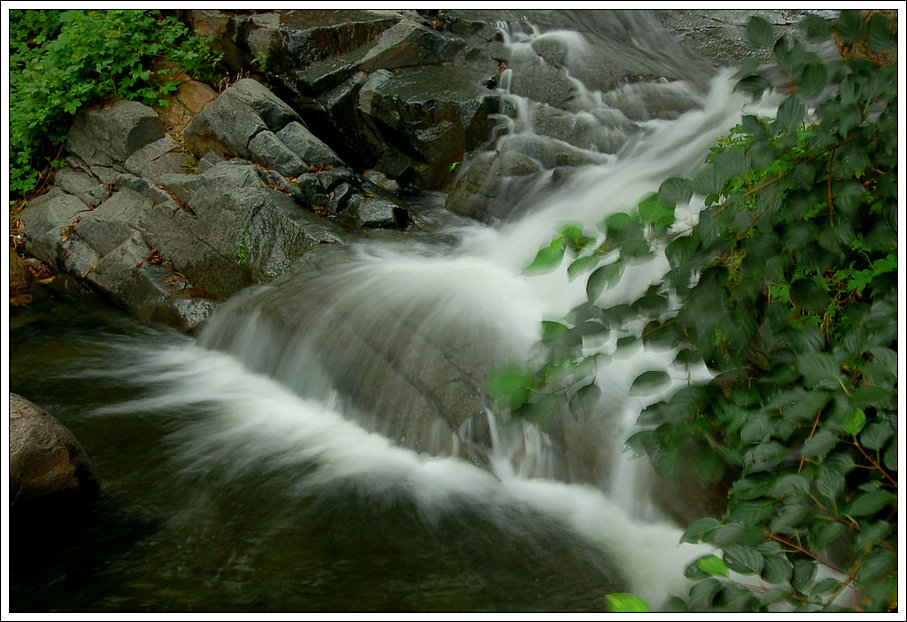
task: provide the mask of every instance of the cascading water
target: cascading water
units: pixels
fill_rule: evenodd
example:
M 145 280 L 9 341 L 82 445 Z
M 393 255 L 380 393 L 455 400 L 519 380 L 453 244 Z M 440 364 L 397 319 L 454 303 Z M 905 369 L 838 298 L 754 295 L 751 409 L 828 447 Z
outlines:
M 686 593 L 683 566 L 703 553 L 703 548 L 679 544 L 681 530 L 666 520 L 648 493 L 652 475 L 644 461 L 630 461 L 621 449 L 643 406 L 689 381 L 707 378 L 707 372 L 671 369 L 675 351 L 623 350 L 596 376 L 604 398 L 586 422 L 565 419 L 547 431 L 493 415 L 480 392 L 489 373 L 502 363 L 528 359 L 542 319 L 559 319 L 586 297 L 583 279 L 568 281 L 565 269 L 530 277 L 521 271 L 562 222 L 592 229 L 608 215 L 630 210 L 668 176 L 691 174 L 716 136 L 735 124 L 743 109 L 726 72 L 699 83 L 679 81 L 622 87 L 616 95 L 591 92 L 576 78 L 573 109 L 554 114 L 576 140 L 548 137 L 539 128 L 553 119 L 551 109 L 508 91 L 514 69 L 506 69 L 500 84 L 507 125 L 496 146 L 499 153 L 560 154 L 574 165 L 569 176 L 543 163 L 534 178 L 521 180 L 523 203 L 507 220 L 490 225 L 461 222 L 446 229 L 444 243 L 414 237 L 405 245 L 375 241 L 237 296 L 212 318 L 198 339 L 133 340 L 107 354 L 106 380 L 141 386 L 144 395 L 95 409 L 94 416 L 111 422 L 136 414 L 163 427 L 165 455 L 172 489 L 149 483 L 148 505 L 177 508 L 163 519 L 168 536 L 150 537 L 139 545 L 155 568 L 144 574 L 126 570 L 133 594 L 141 592 L 158 607 L 168 608 L 160 587 L 181 579 L 220 596 L 192 601 L 195 607 L 238 609 L 603 609 L 607 592 L 634 592 L 658 608 L 671 595 Z M 505 30 L 501 32 L 515 59 L 541 63 L 538 50 L 561 50 L 559 60 L 568 70 L 585 59 L 584 37 L 578 33 Z M 663 256 L 629 268 L 619 283 L 602 294 L 613 304 L 635 300 L 668 269 Z M 658 90 L 684 106 L 669 118 L 630 118 L 621 106 Z M 648 368 L 669 370 L 675 383 L 645 400 L 627 395 L 634 377 Z M 697 210 L 693 205 L 676 223 L 678 231 L 696 222 Z M 333 563 L 333 558 L 363 565 L 364 571 Z M 271 581 L 261 579 L 263 566 L 273 570 Z M 595 346 L 613 353 L 613 341 Z

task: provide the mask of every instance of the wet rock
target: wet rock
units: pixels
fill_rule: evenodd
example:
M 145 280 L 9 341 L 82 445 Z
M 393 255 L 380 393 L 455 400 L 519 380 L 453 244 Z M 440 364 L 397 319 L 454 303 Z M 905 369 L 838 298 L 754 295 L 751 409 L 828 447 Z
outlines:
M 65 143 L 66 150 L 79 158 L 90 167 L 97 166 L 107 167 L 122 166 L 126 159 L 141 148 L 164 137 L 165 131 L 163 125 L 152 109 L 137 102 L 127 101 L 118 101 L 105 108 L 84 110 L 77 114 Z
M 58 188 L 54 188 L 50 192 L 35 199 L 20 213 L 20 219 L 29 239 L 27 246 L 28 252 L 50 266 L 58 265 L 58 258 L 65 254 L 64 244 L 71 232 L 72 227 L 85 215 L 89 214 L 89 207 L 75 196 L 67 194 Z
M 531 193 L 534 186 L 531 179 L 542 169 L 537 161 L 517 151 L 485 152 L 464 163 L 447 196 L 445 207 L 455 214 L 485 222 L 490 222 L 506 218 L 515 206 L 520 202 L 516 199 Z
M 312 134 L 302 123 L 298 115 L 266 88 L 254 80 L 244 79 L 228 88 L 202 112 L 194 117 L 184 133 L 187 146 L 197 157 L 204 157 L 210 150 L 225 156 L 235 155 L 257 162 L 266 167 L 273 168 L 286 177 L 296 177 L 312 166 L 338 165 L 343 163 L 330 148 Z
M 9 443 L 10 511 L 17 511 L 36 503 L 70 503 L 89 499 L 95 496 L 99 487 L 96 475 L 84 450 L 71 432 L 52 416 L 21 396 L 10 392 Z
M 415 158 L 415 163 L 410 167 L 421 187 L 440 188 L 451 180 L 451 164 L 462 159 L 465 153 L 489 141 L 494 123 L 489 116 L 497 110 L 498 100 L 496 95 L 475 82 L 470 74 L 454 68 L 429 65 L 392 71 L 377 70 L 360 90 L 358 108 L 377 135 L 388 145 L 400 145 L 396 150 Z
M 351 195 L 346 202 L 346 206 L 338 217 L 339 222 L 356 229 L 381 228 L 404 229 L 408 223 L 409 219 L 408 213 L 405 207 L 397 201 L 389 197 L 377 196 L 372 193 L 367 194 L 357 193 Z
M 180 165 L 185 164 L 185 160 L 177 153 L 181 147 L 170 135 L 166 135 L 157 141 L 150 143 L 139 149 L 131 155 L 123 162 L 127 171 L 137 176 L 152 177 L 167 172 L 180 172 Z M 177 166 L 173 167 L 166 159 L 164 163 L 155 164 L 170 154 L 178 154 Z
M 64 167 L 56 172 L 54 178 L 54 184 L 67 193 L 75 196 L 89 206 L 93 207 L 109 197 L 110 193 L 108 188 L 97 179 L 89 174 L 69 167 Z
M 309 167 L 322 168 L 328 166 L 340 166 L 344 164 L 334 151 L 300 123 L 292 121 L 275 134 L 285 146 Z

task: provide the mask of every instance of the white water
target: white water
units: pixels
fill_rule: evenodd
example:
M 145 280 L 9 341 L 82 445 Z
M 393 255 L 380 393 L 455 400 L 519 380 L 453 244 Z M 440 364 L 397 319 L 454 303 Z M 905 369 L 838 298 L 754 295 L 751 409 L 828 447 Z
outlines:
M 147 385 L 152 378 L 157 389 L 149 397 L 95 411 L 97 416 L 118 413 L 157 413 L 162 411 L 200 408 L 207 415 L 180 422 L 174 435 L 175 459 L 190 477 L 210 482 L 227 482 L 253 472 L 265 487 L 269 478 L 279 478 L 285 495 L 303 497 L 341 486 L 354 489 L 367 503 L 403 495 L 415 502 L 424 523 L 431 524 L 444 514 L 458 511 L 465 506 L 476 506 L 490 521 L 505 527 L 514 524 L 513 512 L 529 509 L 549 516 L 602 550 L 628 580 L 630 590 L 657 605 L 669 594 L 684 593 L 683 566 L 706 552 L 705 547 L 679 544 L 679 529 L 666 523 L 644 524 L 630 519 L 616 503 L 594 488 L 542 480 L 525 479 L 503 470 L 493 474 L 454 458 L 430 457 L 397 447 L 382 436 L 362 430 L 327 403 L 302 398 L 267 377 L 251 373 L 229 355 L 200 348 L 195 342 L 187 342 L 137 353 L 142 362 L 107 374 Z
M 235 331 L 231 354 L 205 349 L 193 341 L 141 354 L 142 364 L 123 371 L 123 378 L 153 379 L 155 390 L 147 397 L 98 412 L 149 412 L 193 406 L 207 413 L 201 418 L 180 421 L 173 435 L 175 458 L 193 478 L 228 481 L 251 473 L 263 480 L 279 478 L 286 495 L 314 495 L 342 484 L 368 501 L 401 496 L 413 501 L 426 524 L 466 506 L 476 507 L 502 529 L 512 525 L 513 515 L 527 509 L 544 514 L 599 549 L 613 562 L 630 590 L 657 607 L 670 595 L 687 593 L 682 569 L 707 549 L 679 544 L 681 529 L 663 519 L 647 492 L 652 472 L 644 462 L 629 460 L 621 450 L 642 408 L 690 381 L 709 377 L 706 370 L 691 372 L 670 368 L 675 352 L 639 350 L 621 353 L 597 374 L 605 405 L 616 413 L 608 421 L 593 418 L 586 431 L 612 463 L 598 481 L 580 485 L 529 477 L 552 471 L 551 441 L 539 430 L 491 420 L 492 451 L 490 472 L 453 457 L 426 455 L 364 428 L 365 422 L 388 416 L 389 412 L 357 412 L 336 388 L 333 377 L 306 354 L 314 335 L 328 331 L 338 312 L 376 318 L 375 335 L 387 330 L 379 314 L 418 319 L 418 331 L 488 329 L 507 357 L 524 361 L 537 337 L 541 319 L 559 319 L 585 298 L 585 280 L 568 281 L 564 268 L 541 276 L 523 276 L 522 269 L 562 223 L 577 223 L 591 231 L 609 214 L 629 211 L 667 177 L 692 174 L 716 136 L 736 124 L 744 104 L 733 92 L 726 72 L 707 85 L 663 84 L 658 87 L 682 91 L 700 105 L 675 119 L 639 122 L 619 155 L 585 150 L 590 164 L 523 209 L 519 219 L 496 226 L 470 225 L 451 232 L 461 240 L 454 250 L 423 252 L 378 245 L 364 247 L 343 269 L 342 275 L 322 284 L 338 291 L 324 318 L 296 333 L 285 334 L 262 320 L 256 308 L 238 322 L 218 326 L 225 316 L 214 318 L 210 330 Z M 658 256 L 628 269 L 618 284 L 603 294 L 602 306 L 635 300 L 662 277 L 669 266 Z M 253 371 L 269 339 L 291 344 L 297 358 L 276 377 L 309 374 L 303 390 L 291 391 L 286 385 Z M 498 148 L 519 148 L 522 138 L 536 139 L 533 102 L 506 93 L 518 114 Z M 575 115 L 578 122 L 612 120 L 617 132 L 629 122 L 623 114 L 583 88 Z M 649 368 L 670 371 L 674 382 L 660 394 L 644 399 L 627 397 L 635 376 Z M 532 55 L 532 38 L 557 38 L 567 46 L 566 63 L 581 62 L 586 47 L 576 33 L 535 34 L 510 42 L 517 55 Z M 678 210 L 677 232 L 694 225 L 699 207 L 695 203 Z M 626 86 L 624 96 L 633 97 L 633 87 Z M 611 342 L 599 346 L 609 352 Z

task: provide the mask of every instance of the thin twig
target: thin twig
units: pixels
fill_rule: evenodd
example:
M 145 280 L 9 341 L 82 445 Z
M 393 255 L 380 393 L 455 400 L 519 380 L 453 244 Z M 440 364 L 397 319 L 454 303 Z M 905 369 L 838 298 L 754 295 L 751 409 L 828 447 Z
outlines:
M 762 531 L 774 539 L 781 543 L 791 547 L 812 558 L 822 564 L 843 575 L 847 575 L 847 573 L 827 561 L 822 559 L 813 553 L 800 546 L 793 543 L 763 528 Z
M 856 446 L 868 461 L 878 470 L 897 488 L 897 482 L 874 460 L 870 457 L 855 438 L 854 442 Z
M 816 417 L 810 433 L 807 439 L 807 441 L 812 438 L 817 428 L 822 412 L 821 408 Z M 801 457 L 800 464 L 798 468 L 798 475 L 800 474 L 805 463 L 806 457 L 805 455 Z

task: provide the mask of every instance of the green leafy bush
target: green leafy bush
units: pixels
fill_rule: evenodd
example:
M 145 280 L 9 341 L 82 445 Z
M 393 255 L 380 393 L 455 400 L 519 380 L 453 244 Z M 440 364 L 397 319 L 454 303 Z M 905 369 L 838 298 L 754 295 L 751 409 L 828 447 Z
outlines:
M 673 364 L 680 369 L 701 360 L 716 374 L 709 384 L 688 386 L 643 411 L 629 446 L 649 456 L 658 472 L 669 479 L 684 471 L 708 485 L 729 477 L 726 513 L 689 524 L 683 540 L 711 542 L 722 554 L 700 559 L 686 570 L 694 584 L 679 608 L 763 611 L 781 601 L 796 610 L 894 611 L 897 607 L 897 68 L 849 55 L 827 63 L 798 40 L 776 37 L 770 24 L 757 17 L 747 27 L 752 45 L 770 48 L 786 95 L 773 119 L 748 116 L 713 148 L 702 171 L 691 179 L 670 178 L 632 214 L 615 214 L 600 223 L 605 242 L 569 226 L 538 253 L 528 270 L 552 269 L 568 256 L 571 279 L 587 274 L 587 299 L 560 322 L 543 323 L 543 361 L 521 373 L 511 367 L 493 379 L 492 390 L 516 414 L 543 421 L 561 404 L 581 418 L 598 398 L 591 388 L 604 354 L 583 355 L 583 337 L 613 335 L 619 346 L 633 341 L 682 347 Z M 888 52 L 894 40 L 888 18 L 875 13 L 867 21 L 859 11 L 844 11 L 836 25 L 812 16 L 800 24 L 807 39 L 827 40 L 834 34 L 840 49 L 861 45 L 877 56 Z M 600 308 L 599 295 L 617 280 L 630 260 L 655 252 L 662 247 L 671 267 L 665 278 L 632 304 Z M 753 59 L 738 74 L 738 89 L 759 99 L 774 83 Z M 688 203 L 694 194 L 705 199 L 698 223 L 687 235 L 671 231 L 676 205 Z M 645 370 L 630 391 L 643 395 L 662 386 L 668 376 L 663 370 Z M 645 319 L 643 332 L 629 330 L 628 320 Z
M 199 79 L 213 79 L 218 58 L 182 24 L 171 17 L 163 17 L 155 11 L 123 10 L 74 10 L 68 11 L 10 10 L 10 182 L 13 195 L 25 195 L 36 186 L 63 140 L 73 117 L 79 109 L 106 96 L 112 96 L 141 101 L 146 104 L 165 104 L 167 95 L 178 86 L 168 68 L 154 67 L 152 61 L 167 61 Z

